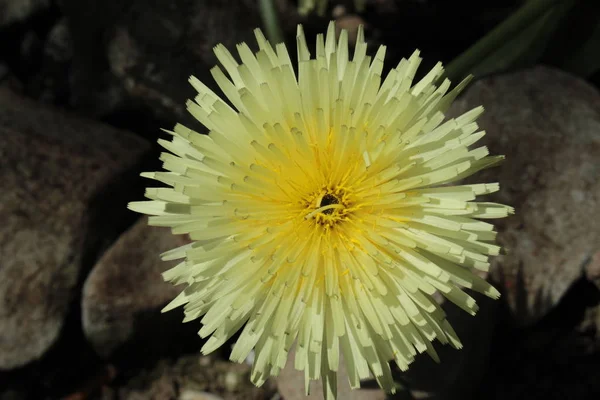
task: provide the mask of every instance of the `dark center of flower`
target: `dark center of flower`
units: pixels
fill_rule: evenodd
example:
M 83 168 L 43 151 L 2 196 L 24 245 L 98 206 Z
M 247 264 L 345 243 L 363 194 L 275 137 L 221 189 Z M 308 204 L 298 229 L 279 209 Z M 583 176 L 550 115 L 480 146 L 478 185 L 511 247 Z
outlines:
M 334 204 L 339 204 L 340 202 L 338 198 L 332 194 L 328 194 L 324 195 L 320 202 L 319 207 L 322 207 Z M 329 215 L 333 213 L 334 209 L 328 209 L 323 211 L 323 214 Z

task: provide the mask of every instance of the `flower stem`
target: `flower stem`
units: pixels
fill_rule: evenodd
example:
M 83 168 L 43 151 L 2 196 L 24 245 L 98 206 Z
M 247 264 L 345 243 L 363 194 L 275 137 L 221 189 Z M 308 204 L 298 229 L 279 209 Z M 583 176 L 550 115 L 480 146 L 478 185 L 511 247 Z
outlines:
M 476 64 L 498 48 L 505 44 L 508 40 L 533 22 L 536 18 L 545 13 L 557 4 L 564 0 L 529 0 L 509 17 L 497 26 L 473 45 L 462 53 L 449 63 L 446 69 L 446 76 L 453 81 L 458 81 L 468 74 Z
M 281 43 L 283 42 L 283 37 L 276 9 L 275 8 L 274 0 L 259 0 L 260 11 L 261 17 L 265 28 L 267 37 L 270 42 L 274 44 Z

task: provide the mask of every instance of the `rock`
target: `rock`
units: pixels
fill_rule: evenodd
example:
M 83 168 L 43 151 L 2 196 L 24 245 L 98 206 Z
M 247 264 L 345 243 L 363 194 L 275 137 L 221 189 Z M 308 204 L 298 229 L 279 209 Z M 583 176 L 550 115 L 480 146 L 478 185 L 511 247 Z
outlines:
M 41 68 L 28 84 L 28 93 L 35 98 L 47 103 L 56 104 L 68 104 L 70 90 L 69 83 L 70 74 L 69 73 L 73 55 L 72 48 L 72 42 L 66 19 L 62 17 L 52 28 L 49 32 L 45 40 L 41 64 Z
M 588 264 L 586 266 L 585 271 L 587 279 L 597 285 L 600 290 L 600 250 L 598 250 L 590 259 Z
M 322 380 L 315 381 L 311 381 L 309 396 L 305 396 L 305 389 L 304 372 L 294 368 L 295 351 L 295 347 L 290 351 L 286 365 L 281 371 L 276 379 L 279 392 L 285 400 L 317 400 L 323 398 Z M 352 400 L 382 400 L 386 398 L 386 394 L 380 389 L 369 389 L 351 390 L 346 370 L 345 363 L 340 353 L 340 363 L 338 369 L 338 398 Z
M 343 15 L 336 19 L 336 34 L 338 37 L 342 30 L 346 30 L 348 33 L 348 43 L 353 47 L 356 43 L 359 26 L 363 26 L 367 28 L 365 21 L 358 15 L 351 14 L 349 15 Z
M 185 390 L 180 393 L 180 394 L 178 398 L 180 400 L 222 400 L 222 398 L 216 395 L 210 393 L 192 390 Z
M 216 44 L 221 43 L 234 50 L 236 44 L 243 41 L 254 42 L 253 29 L 262 25 L 256 0 L 236 0 L 201 2 L 181 0 L 162 2 L 148 2 L 144 0 L 132 0 L 117 2 L 109 2 L 102 0 L 64 0 L 63 10 L 68 19 L 74 46 L 73 104 L 77 108 L 93 115 L 110 115 L 124 109 L 133 109 L 168 123 L 192 121 L 185 109 L 185 100 L 196 95 L 187 80 L 192 73 L 215 89 L 210 70 L 217 62 L 212 50 Z
M 5 89 L 0 89 L 0 180 L 3 184 L 0 199 L 0 305 L 0 370 L 22 366 L 42 356 L 57 339 L 72 300 L 77 293 L 78 279 L 105 241 L 111 240 L 132 219 L 125 206 L 133 188 L 131 172 L 135 174 L 142 157 L 150 147 L 146 142 L 129 133 L 71 116 L 22 98 Z
M 128 378 L 123 377 L 117 382 L 111 386 L 108 398 L 124 400 L 159 400 L 168 399 L 191 400 L 234 400 L 238 399 L 251 400 L 271 399 L 276 392 L 274 383 L 269 379 L 260 389 L 256 387 L 249 381 L 250 367 L 244 364 L 237 364 L 221 360 L 216 360 L 208 366 L 199 364 L 200 355 L 185 355 L 173 360 L 161 360 L 152 367 L 139 371 L 134 371 Z M 238 384 L 233 392 L 226 389 L 227 375 L 237 374 Z
M 234 392 L 239 388 L 241 379 L 240 375 L 233 371 L 228 371 L 224 377 L 224 387 L 226 391 L 230 392 Z
M 199 328 L 191 324 L 182 324 L 180 312 L 161 314 L 160 310 L 183 289 L 163 281 L 161 273 L 175 264 L 164 262 L 159 258 L 161 253 L 190 242 L 185 237 L 173 235 L 169 229 L 148 226 L 145 216 L 120 237 L 95 265 L 84 284 L 82 300 L 82 320 L 84 333 L 98 354 L 106 358 L 112 357 L 119 351 L 126 353 L 131 359 L 163 350 L 177 348 L 174 344 L 191 343 L 191 352 L 197 348 L 199 341 L 196 332 Z
M 50 6 L 50 0 L 0 0 L 0 27 L 1 27 L 25 20 L 33 14 Z
M 72 42 L 66 18 L 63 17 L 54 25 L 48 34 L 44 50 L 46 56 L 58 62 L 62 63 L 71 61 L 73 55 Z
M 455 115 L 481 104 L 486 107 L 486 111 L 477 123 L 488 132 L 480 144 L 488 146 L 491 154 L 503 154 L 507 157 L 503 165 L 477 174 L 472 182 L 500 182 L 500 191 L 489 198 L 494 201 L 515 206 L 516 215 L 495 222 L 500 231 L 499 241 L 506 250 L 506 254 L 495 258 L 491 270 L 492 277 L 497 282 L 519 325 L 531 325 L 548 313 L 568 289 L 584 272 L 585 261 L 600 249 L 600 225 L 596 222 L 600 211 L 600 98 L 597 91 L 582 80 L 556 70 L 544 67 L 537 67 L 518 72 L 486 78 L 472 85 L 454 105 L 453 111 Z
M 586 267 L 586 277 L 587 281 L 593 284 L 597 290 L 596 295 L 595 304 L 586 308 L 584 316 L 578 328 L 579 331 L 586 334 L 590 337 L 592 342 L 590 346 L 596 352 L 600 352 L 600 251 L 598 251 L 592 257 Z

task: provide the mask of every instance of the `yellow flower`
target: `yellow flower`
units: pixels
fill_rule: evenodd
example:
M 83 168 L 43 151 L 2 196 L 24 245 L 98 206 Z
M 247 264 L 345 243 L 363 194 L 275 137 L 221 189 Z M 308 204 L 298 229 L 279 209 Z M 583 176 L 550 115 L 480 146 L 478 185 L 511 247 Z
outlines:
M 299 63 L 297 75 L 283 43 L 272 48 L 259 29 L 255 31 L 260 51 L 253 53 L 244 42 L 237 47 L 242 64 L 221 44 L 214 50 L 228 77 L 218 65 L 210 72 L 233 107 L 194 77 L 189 80 L 199 94 L 187 108 L 211 132 L 205 136 L 181 125 L 175 127 L 170 141 L 158 140 L 168 152 L 160 156 L 167 171 L 141 174 L 170 186 L 146 189 L 149 201 L 129 203 L 132 210 L 151 215 L 151 225 L 171 227 L 174 234 L 189 234 L 194 243 L 164 253 L 163 260 L 184 260 L 163 275 L 166 280 L 188 286 L 165 310 L 185 305 L 185 322 L 202 317 L 201 338 L 210 337 L 201 350 L 210 354 L 242 328 L 230 359 L 241 363 L 254 348 L 256 353 L 251 379 L 257 386 L 284 368 L 291 347 L 296 343 L 295 368 L 304 370 L 308 389 L 308 380 L 323 378 L 326 399 L 335 398 L 338 363 L 342 353 L 353 389 L 372 374 L 386 391 L 393 391 L 389 360 L 405 371 L 418 353 L 425 352 L 437 358 L 431 342 L 435 339 L 459 349 L 462 345 L 432 295 L 437 291 L 472 315 L 477 309 L 474 299 L 460 289 L 466 287 L 497 299 L 499 292 L 472 271 L 489 269 L 488 256 L 498 254 L 493 226 L 478 219 L 506 217 L 513 209 L 500 204 L 473 201 L 478 196 L 498 191 L 498 183 L 451 186 L 446 185 L 499 162 L 503 157 L 489 157 L 487 147 L 472 147 L 484 134 L 474 121 L 484 111 L 480 106 L 455 119 L 444 120 L 444 113 L 466 82 L 446 94 L 451 84 L 446 80 L 435 86 L 444 71 L 440 63 L 415 85 L 411 83 L 420 60 L 418 51 L 381 79 L 385 47 L 381 46 L 374 57 L 368 56 L 363 33 L 360 29 L 353 59 L 349 61 L 346 31 L 336 41 L 333 22 L 325 35 L 316 36 L 316 58 L 311 59 L 302 29 L 298 26 L 297 45 Z

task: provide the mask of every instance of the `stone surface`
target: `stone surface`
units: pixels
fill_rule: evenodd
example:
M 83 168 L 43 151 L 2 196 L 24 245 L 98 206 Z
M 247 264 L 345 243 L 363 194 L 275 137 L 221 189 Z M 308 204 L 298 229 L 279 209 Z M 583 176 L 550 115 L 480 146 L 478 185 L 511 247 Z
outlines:
M 131 400 L 162 400 L 166 399 L 193 400 L 235 400 L 239 399 L 250 400 L 260 400 L 271 399 L 276 392 L 274 381 L 269 380 L 260 388 L 255 387 L 249 380 L 250 367 L 244 364 L 237 364 L 222 360 L 210 359 L 196 355 L 185 355 L 173 360 L 161 360 L 153 366 L 123 377 L 106 388 L 104 399 Z M 228 390 L 226 383 L 227 375 L 236 374 L 239 383 L 234 390 Z
M 82 320 L 84 333 L 98 354 L 106 358 L 113 356 L 125 344 L 127 354 L 156 352 L 159 348 L 172 347 L 183 338 L 177 336 L 185 333 L 193 342 L 193 349 L 199 348 L 200 340 L 195 333 L 199 328 L 196 324 L 181 324 L 181 313 L 176 311 L 162 315 L 160 310 L 183 289 L 163 281 L 161 273 L 177 262 L 163 262 L 160 258 L 161 253 L 189 242 L 184 235 L 173 235 L 169 229 L 148 226 L 145 216 L 120 237 L 95 265 L 84 284 L 82 302 Z
M 586 265 L 585 270 L 586 278 L 590 281 L 594 283 L 600 290 L 600 250 L 598 250 L 589 260 L 588 264 Z
M 580 332 L 588 334 L 591 338 L 593 342 L 594 351 L 600 352 L 600 251 L 598 251 L 590 258 L 589 262 L 586 266 L 586 273 L 585 278 L 597 288 L 596 296 L 597 294 L 596 302 L 593 306 L 586 308 L 583 320 L 578 327 Z
M 62 17 L 52 28 L 45 39 L 39 69 L 35 75 L 28 84 L 27 89 L 27 93 L 31 96 L 47 103 L 56 104 L 67 104 L 69 97 L 69 87 L 70 67 L 73 55 L 72 42 L 66 19 Z
M 13 23 L 25 20 L 34 13 L 50 6 L 50 0 L 0 0 L 0 27 Z
M 185 390 L 180 393 L 178 400 L 223 400 L 221 397 L 210 393 L 198 391 L 190 390 Z
M 129 133 L 70 116 L 24 99 L 4 89 L 0 89 L 0 180 L 3 184 L 0 199 L 0 289 L 0 370 L 22 366 L 42 356 L 58 337 L 82 271 L 104 242 L 114 237 L 130 217 L 125 209 L 126 199 L 130 194 L 132 173 L 149 147 L 146 142 Z
M 487 109 L 478 122 L 487 133 L 481 145 L 488 145 L 491 154 L 505 154 L 507 159 L 502 166 L 478 173 L 472 182 L 500 182 L 501 191 L 491 196 L 491 200 L 515 206 L 516 215 L 496 221 L 500 231 L 499 240 L 507 254 L 495 258 L 491 269 L 493 278 L 498 283 L 517 321 L 522 325 L 533 324 L 550 311 L 565 292 L 584 272 L 585 261 L 600 249 L 600 225 L 597 221 L 600 210 L 600 96 L 596 90 L 581 80 L 559 71 L 544 67 L 538 67 L 518 72 L 487 78 L 473 84 L 454 106 L 453 113 L 458 114 L 481 104 Z
M 74 48 L 72 102 L 75 107 L 94 115 L 108 115 L 119 110 L 132 109 L 169 123 L 180 121 L 191 121 L 185 110 L 185 100 L 196 95 L 188 81 L 189 76 L 193 74 L 215 89 L 210 70 L 217 62 L 212 50 L 216 44 L 221 43 L 234 50 L 236 44 L 243 41 L 254 42 L 253 28 L 261 26 L 257 2 L 252 0 L 199 1 L 177 0 L 173 1 L 151 2 L 144 0 L 130 0 L 118 2 L 109 2 L 102 0 L 65 0 L 62 7 L 69 20 Z

